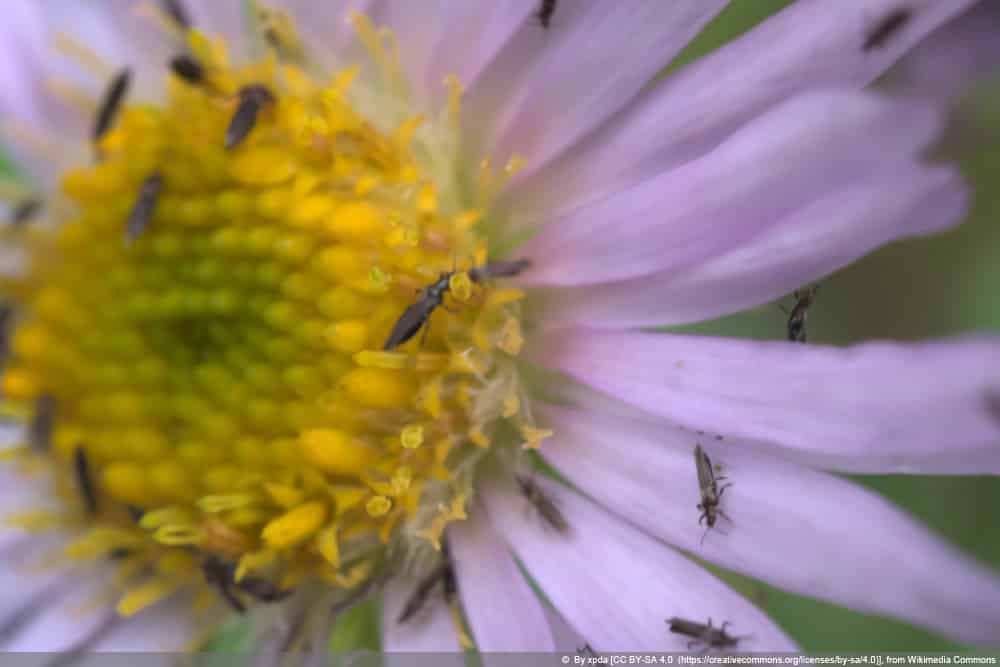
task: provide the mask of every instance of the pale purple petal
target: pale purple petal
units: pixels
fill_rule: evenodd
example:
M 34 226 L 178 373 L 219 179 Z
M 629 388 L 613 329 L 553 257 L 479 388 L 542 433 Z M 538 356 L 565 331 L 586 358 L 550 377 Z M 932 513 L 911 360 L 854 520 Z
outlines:
M 182 0 L 189 14 L 193 27 L 212 37 L 220 36 L 225 39 L 228 50 L 233 58 L 238 61 L 249 56 L 252 51 L 255 38 L 248 29 L 247 20 L 243 8 L 243 0 Z
M 922 168 L 908 165 L 893 173 L 831 193 L 783 218 L 775 226 L 740 247 L 696 265 L 624 281 L 600 285 L 534 290 L 531 296 L 547 327 L 576 323 L 595 328 L 618 328 L 671 325 L 702 321 L 771 301 L 847 265 L 883 244 L 901 238 L 935 232 L 961 221 L 967 209 L 967 194 L 958 174 L 949 168 Z
M 781 218 L 841 187 L 892 174 L 926 145 L 938 131 L 940 119 L 929 108 L 893 102 L 871 94 L 829 91 L 799 96 L 748 125 L 708 155 L 626 191 L 575 210 L 545 225 L 518 253 L 533 258 L 535 266 L 523 279 L 528 284 L 570 285 L 608 282 L 690 265 L 737 247 L 776 224 Z
M 1000 420 L 992 413 L 990 398 L 1000 389 L 1000 341 L 987 339 L 915 344 L 871 343 L 848 348 L 663 334 L 608 333 L 580 330 L 561 330 L 547 335 L 531 353 L 532 357 L 623 401 L 687 427 L 776 444 L 788 448 L 793 455 L 837 458 L 849 465 L 852 460 L 869 469 L 879 466 L 883 472 L 960 474 L 1000 474 Z
M 527 21 L 467 94 L 465 116 L 469 121 L 466 136 L 474 144 L 467 147 L 475 154 L 491 154 L 502 162 L 515 152 L 525 156 L 528 164 L 518 177 L 526 177 L 620 109 L 624 108 L 667 62 L 726 4 L 726 0 L 632 0 L 626 4 L 601 0 L 563 0 L 557 8 L 548 31 L 534 21 Z
M 460 649 L 456 631 L 446 605 L 440 595 L 432 596 L 417 615 L 401 625 L 397 619 L 419 580 L 394 577 L 387 582 L 384 590 L 382 610 L 383 650 L 387 652 L 456 652 Z
M 444 0 L 442 8 L 452 28 L 439 36 L 431 51 L 424 83 L 431 92 L 441 88 L 441 83 L 446 75 L 455 74 L 467 89 L 473 87 L 479 76 L 500 50 L 538 7 L 538 0 L 498 0 L 491 2 L 469 2 L 465 0 Z
M 861 49 L 867 33 L 880 19 L 903 4 L 897 0 L 799 0 L 748 33 L 675 74 L 644 93 L 625 113 L 585 140 L 544 171 L 512 188 L 506 197 L 513 218 L 530 224 L 552 213 L 606 196 L 692 159 L 712 149 L 737 128 L 773 106 L 807 90 L 833 86 L 860 88 L 876 78 L 930 31 L 974 4 L 977 0 L 915 0 L 904 4 L 913 9 L 913 19 L 882 48 L 866 52 Z
M 97 610 L 88 608 L 107 582 L 103 579 L 96 580 L 77 578 L 71 582 L 67 581 L 65 587 L 32 616 L 4 648 L 7 652 L 61 652 L 71 649 L 108 621 L 109 615 L 115 613 L 112 608 Z
M 189 650 L 193 641 L 210 626 L 197 626 L 191 607 L 191 600 L 183 598 L 161 602 L 131 617 L 122 620 L 93 641 L 88 650 L 95 652 L 144 652 L 155 653 L 178 652 Z M 174 656 L 163 655 L 154 657 L 153 665 L 169 665 Z
M 523 576 L 504 543 L 494 534 L 485 515 L 479 512 L 473 519 L 452 524 L 449 529 L 449 541 L 458 577 L 458 586 L 463 602 L 463 608 L 480 652 L 551 652 L 555 649 L 554 640 L 541 603 Z
M 796 645 L 766 616 L 729 587 L 694 562 L 640 532 L 580 496 L 539 479 L 535 480 L 559 507 L 570 525 L 570 534 L 563 535 L 547 530 L 509 483 L 492 480 L 485 483 L 482 490 L 490 518 L 554 606 L 596 651 L 676 651 L 686 649 L 686 639 L 668 632 L 664 620 L 676 616 L 704 622 L 710 616 L 716 624 L 730 621 L 732 635 L 753 635 L 739 646 L 752 651 L 793 651 Z
M 1000 579 L 938 539 L 887 501 L 855 484 L 748 450 L 730 441 L 711 441 L 662 422 L 626 419 L 549 407 L 537 413 L 556 434 L 544 446 L 544 456 L 584 492 L 648 533 L 721 566 L 747 574 L 793 592 L 820 598 L 861 611 L 897 616 L 968 642 L 987 643 L 1000 639 Z M 699 489 L 692 450 L 699 441 L 732 486 L 723 492 L 722 509 L 731 520 L 720 518 L 713 531 L 699 525 Z
M 325 66 L 335 66 L 344 64 L 337 61 L 338 56 L 347 50 L 348 45 L 355 42 L 355 34 L 348 20 L 351 10 L 368 14 L 374 4 L 373 0 L 330 0 L 321 4 L 317 3 L 313 0 L 280 0 L 278 4 L 289 13 L 306 43 L 310 56 L 319 58 Z

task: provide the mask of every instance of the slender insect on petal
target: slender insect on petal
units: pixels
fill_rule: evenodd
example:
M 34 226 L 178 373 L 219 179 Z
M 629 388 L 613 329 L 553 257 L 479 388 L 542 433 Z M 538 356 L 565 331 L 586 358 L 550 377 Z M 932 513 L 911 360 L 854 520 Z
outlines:
M 797 291 L 793 294 L 796 302 L 790 311 L 784 311 L 788 314 L 787 327 L 787 340 L 794 342 L 799 342 L 803 343 L 807 342 L 807 331 L 806 327 L 808 312 L 814 301 L 818 285 L 801 292 Z
M 100 140 L 112 126 L 126 96 L 131 82 L 131 69 L 127 67 L 119 71 L 112 80 L 109 86 L 97 113 L 91 139 L 96 142 Z
M 192 26 L 189 16 L 183 4 L 182 0 L 161 0 L 164 12 L 168 14 L 178 26 L 186 30 L 191 28 Z
M 468 273 L 470 279 L 474 282 L 482 282 L 492 279 L 506 277 L 514 277 L 531 267 L 532 262 L 529 259 L 523 258 L 510 261 L 498 261 L 490 262 L 482 266 L 473 267 Z
M 719 480 L 725 480 L 725 477 L 716 475 L 716 471 L 710 459 L 699 443 L 695 448 L 694 453 L 701 497 L 701 501 L 696 508 L 702 512 L 699 518 L 699 526 L 703 521 L 707 526 L 706 531 L 714 527 L 719 516 L 729 519 L 719 507 L 722 495 L 733 484 L 718 485 Z
M 445 559 L 431 571 L 431 572 L 420 581 L 407 601 L 397 619 L 397 623 L 402 624 L 406 623 L 417 615 L 423 608 L 432 593 L 439 583 L 442 585 L 443 594 L 448 600 L 453 594 L 455 589 L 454 576 L 451 563 Z
M 452 271 L 441 274 L 438 280 L 423 289 L 415 302 L 408 307 L 396 322 L 383 346 L 383 350 L 389 351 L 407 342 L 424 327 L 434 310 L 442 304 L 445 295 L 450 288 L 450 280 L 453 275 Z
M 28 433 L 30 445 L 38 452 L 48 451 L 51 445 L 51 439 L 56 417 L 56 402 L 53 396 L 47 394 L 43 394 L 36 399 L 33 414 Z
M 238 93 L 239 101 L 226 132 L 225 141 L 225 149 L 231 150 L 243 142 L 256 125 L 259 113 L 266 106 L 273 104 L 275 100 L 274 93 L 264 85 L 258 84 L 253 84 L 241 88 Z
M 542 0 L 538 9 L 535 14 L 541 26 L 547 30 L 550 26 L 551 20 L 557 5 L 557 0 Z
M 735 637 L 727 634 L 726 628 L 730 623 L 724 622 L 720 628 L 713 627 L 711 619 L 705 624 L 677 617 L 673 617 L 666 620 L 670 632 L 687 636 L 693 638 L 688 644 L 689 650 L 700 645 L 707 649 L 735 648 L 741 640 L 747 639 L 750 637 Z
M 150 223 L 157 206 L 163 186 L 163 178 L 159 172 L 155 172 L 146 178 L 141 187 L 137 198 L 126 224 L 126 244 L 131 243 L 139 237 Z
M 531 504 L 548 527 L 561 534 L 567 534 L 570 529 L 569 524 L 557 506 L 529 476 L 517 474 L 515 478 L 522 494 Z
M 98 508 L 98 500 L 86 451 L 83 446 L 78 446 L 74 451 L 74 469 L 80 494 L 81 494 L 87 513 L 91 515 L 96 515 Z
M 169 64 L 171 69 L 177 76 L 194 85 L 200 84 L 204 79 L 204 68 L 198 60 L 194 56 L 187 54 L 179 54 L 171 59 Z
M 902 7 L 894 10 L 881 19 L 866 35 L 862 49 L 867 52 L 884 47 L 892 37 L 898 33 L 911 21 L 913 14 L 910 9 Z
M 9 224 L 15 227 L 20 227 L 32 221 L 42 209 L 43 203 L 40 199 L 30 198 L 23 201 L 13 208 L 10 217 Z
M 245 613 L 247 609 L 245 603 L 232 591 L 232 574 L 235 569 L 221 559 L 215 556 L 208 556 L 202 560 L 202 570 L 206 583 L 216 588 L 222 597 L 233 610 L 241 614 Z

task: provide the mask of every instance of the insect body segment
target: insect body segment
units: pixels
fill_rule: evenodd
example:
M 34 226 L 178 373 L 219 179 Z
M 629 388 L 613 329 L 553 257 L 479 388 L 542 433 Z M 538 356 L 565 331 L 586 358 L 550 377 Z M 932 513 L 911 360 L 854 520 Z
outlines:
M 258 115 L 263 108 L 275 103 L 275 95 L 270 89 L 261 84 L 253 84 L 241 88 L 238 93 L 239 103 L 227 129 L 225 139 L 225 149 L 231 150 L 243 142 L 256 125 Z
M 94 486 L 88 459 L 85 450 L 82 446 L 78 446 L 74 452 L 74 467 L 80 492 L 86 509 L 89 515 L 93 515 L 97 513 L 98 505 L 96 491 Z
M 160 0 L 164 11 L 181 29 L 187 30 L 191 28 L 192 24 L 181 0 Z
M 205 73 L 204 66 L 197 59 L 190 55 L 186 54 L 179 54 L 171 59 L 169 65 L 172 72 L 192 85 L 198 85 L 204 81 Z
M 92 136 L 94 142 L 99 141 L 111 127 L 122 105 L 131 83 L 131 68 L 124 68 L 113 78 L 100 106 L 95 121 Z
M 56 412 L 56 401 L 50 394 L 43 394 L 36 399 L 32 418 L 28 430 L 28 440 L 33 449 L 38 452 L 45 452 L 50 448 L 52 432 L 54 427 Z
M 406 602 L 397 620 L 399 624 L 405 623 L 414 617 L 422 609 L 437 585 L 441 583 L 443 596 L 446 602 L 450 603 L 457 591 L 457 584 L 447 542 L 443 542 L 442 547 L 442 561 L 429 574 L 420 581 Z
M 702 510 L 699 519 L 699 525 L 703 522 L 711 529 L 716 523 L 719 515 L 729 520 L 729 518 L 719 507 L 723 493 L 731 484 L 719 485 L 719 481 L 727 479 L 722 476 L 717 476 L 710 459 L 699 443 L 694 450 L 695 461 L 701 498 L 701 502 L 697 505 L 697 509 Z
M 137 239 L 150 222 L 155 211 L 163 185 L 163 178 L 159 172 L 155 172 L 143 182 L 135 204 L 129 216 L 126 227 L 126 242 L 131 242 Z
M 544 29 L 548 29 L 550 26 L 551 20 L 557 6 L 557 0 L 543 0 L 535 14 L 540 24 Z
M 34 219 L 38 214 L 42 207 L 42 201 L 35 198 L 29 198 L 14 207 L 9 218 L 9 224 L 15 227 L 21 227 Z
M 808 312 L 814 301 L 818 286 L 814 286 L 802 292 L 796 291 L 793 295 L 796 300 L 795 304 L 790 311 L 784 311 L 788 314 L 787 329 L 787 340 L 794 342 L 799 342 L 803 343 L 807 342 L 807 332 L 806 327 Z
M 908 24 L 912 17 L 912 11 L 906 8 L 899 8 L 894 10 L 887 15 L 867 33 L 862 49 L 865 53 L 876 49 L 884 47 L 891 38 Z
M 565 534 L 569 532 L 570 527 L 564 516 L 557 506 L 530 477 L 523 475 L 514 475 L 521 492 L 537 511 L 547 525 L 560 534 Z
M 726 632 L 726 628 L 730 623 L 724 622 L 721 627 L 714 627 L 710 618 L 706 624 L 677 617 L 672 617 L 666 620 L 670 632 L 683 635 L 692 638 L 688 643 L 688 648 L 690 649 L 700 644 L 706 649 L 718 649 L 736 647 L 739 641 L 750 638 L 745 636 L 731 636 Z
M 450 287 L 450 282 L 455 271 L 441 273 L 437 280 L 423 289 L 415 302 L 406 309 L 394 325 L 383 347 L 386 352 L 406 343 L 423 328 L 436 308 L 442 305 L 444 298 Z M 469 279 L 477 284 L 495 278 L 516 276 L 531 266 L 530 260 L 518 259 L 520 260 L 491 262 L 468 270 Z
M 209 555 L 202 562 L 202 569 L 206 582 L 217 587 L 224 600 L 236 611 L 243 614 L 246 610 L 246 606 L 237 594 L 237 590 L 247 594 L 259 601 L 267 603 L 277 602 L 290 596 L 292 591 L 282 590 L 272 583 L 260 578 L 252 577 L 244 577 L 239 582 L 235 581 L 236 566 L 217 556 Z

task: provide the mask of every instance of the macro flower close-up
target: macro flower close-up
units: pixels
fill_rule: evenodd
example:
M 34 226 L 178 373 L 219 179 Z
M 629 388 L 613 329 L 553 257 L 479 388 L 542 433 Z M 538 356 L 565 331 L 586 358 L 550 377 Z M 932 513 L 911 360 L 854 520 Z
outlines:
M 380 651 L 393 652 L 799 651 L 801 640 L 736 575 L 778 590 L 919 627 L 964 646 L 1000 646 L 1000 575 L 852 476 L 993 476 L 1000 472 L 1000 339 L 986 332 L 932 341 L 817 342 L 814 311 L 836 295 L 830 276 L 888 243 L 945 232 L 966 219 L 973 196 L 957 167 L 938 150 L 962 85 L 961 58 L 935 60 L 960 38 L 955 21 L 978 10 L 976 0 L 797 0 L 701 56 L 675 60 L 719 15 L 749 0 L 212 0 L 9 0 L 0 32 L 0 133 L 8 161 L 0 185 L 6 212 L 0 256 L 2 488 L 0 651 L 199 651 L 235 621 L 267 665 L 284 653 L 326 650 L 345 618 L 374 618 Z M 776 326 L 774 341 L 671 330 L 763 306 Z M 900 62 L 911 64 L 899 90 L 870 85 Z

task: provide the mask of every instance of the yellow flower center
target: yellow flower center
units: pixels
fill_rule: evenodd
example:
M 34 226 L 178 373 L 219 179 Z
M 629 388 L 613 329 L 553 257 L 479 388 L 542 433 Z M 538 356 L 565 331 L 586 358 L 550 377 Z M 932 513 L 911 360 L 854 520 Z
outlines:
M 187 78 L 164 69 L 167 93 L 161 105 L 125 102 L 95 146 L 98 161 L 63 174 L 61 191 L 47 206 L 51 220 L 6 232 L 31 260 L 25 273 L 0 284 L 18 314 L 1 386 L 7 410 L 35 417 L 34 441 L 9 452 L 23 474 L 53 472 L 63 511 L 8 517 L 27 529 L 72 528 L 81 534 L 58 558 L 112 560 L 121 569 L 118 611 L 128 615 L 184 588 L 218 601 L 206 560 L 233 568 L 236 582 L 258 582 L 234 592 L 251 603 L 264 582 L 282 592 L 314 577 L 342 587 L 354 587 L 381 568 L 390 549 L 437 549 L 446 524 L 464 518 L 476 463 L 487 454 L 535 446 L 548 433 L 532 426 L 516 363 L 522 340 L 518 292 L 488 273 L 487 237 L 491 200 L 518 164 L 495 173 L 487 162 L 465 171 L 458 159 L 461 88 L 452 77 L 446 83 L 449 99 L 437 118 L 413 112 L 390 35 L 357 14 L 351 20 L 372 61 L 321 75 L 314 74 L 288 21 L 270 17 L 265 36 L 295 45 L 283 60 L 274 47 L 255 63 L 231 65 L 223 43 L 190 29 L 178 46 L 202 71 Z M 38 410 L 55 414 L 49 447 L 44 421 Z M 395 346 L 385 344 L 402 328 L 407 336 Z M 266 92 L 248 103 L 250 89 Z

